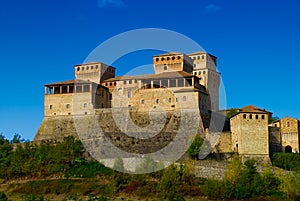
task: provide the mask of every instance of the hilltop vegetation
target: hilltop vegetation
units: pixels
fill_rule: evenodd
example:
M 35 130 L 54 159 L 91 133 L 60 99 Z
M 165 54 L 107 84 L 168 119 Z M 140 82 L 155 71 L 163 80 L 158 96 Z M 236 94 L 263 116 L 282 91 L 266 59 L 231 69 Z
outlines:
M 269 170 L 259 173 L 256 168 L 255 161 L 250 160 L 242 164 L 238 157 L 233 158 L 227 170 L 223 180 L 197 178 L 190 170 L 191 165 L 171 165 L 167 168 L 151 174 L 129 174 L 117 172 L 104 166 L 96 161 L 85 161 L 84 156 L 84 149 L 81 142 L 71 137 L 65 138 L 63 142 L 56 145 L 48 143 L 35 144 L 31 143 L 20 143 L 20 138 L 14 139 L 15 144 L 1 136 L 0 141 L 0 177 L 2 181 L 0 197 L 0 201 L 9 199 L 14 200 L 103 200 L 134 200 L 138 199 L 165 200 L 183 200 L 194 199 L 199 200 L 218 199 L 231 200 L 235 199 L 258 200 L 296 200 L 300 198 L 300 185 L 299 166 L 293 166 L 294 173 L 288 174 L 276 174 Z M 146 158 L 141 167 L 137 168 L 137 172 L 142 168 L 149 170 L 161 168 L 161 164 L 156 162 L 150 158 Z M 276 163 L 288 167 L 282 157 L 295 157 L 290 160 L 299 161 L 299 155 L 282 156 L 274 155 Z M 192 157 L 196 152 L 202 143 L 201 139 L 196 138 L 189 151 Z M 114 167 L 120 170 L 124 169 L 122 158 L 116 158 Z

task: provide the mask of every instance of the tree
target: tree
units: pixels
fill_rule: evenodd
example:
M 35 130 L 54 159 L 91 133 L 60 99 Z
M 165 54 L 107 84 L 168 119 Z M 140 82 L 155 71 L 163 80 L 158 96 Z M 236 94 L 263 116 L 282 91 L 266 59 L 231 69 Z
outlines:
M 165 198 L 168 197 L 173 197 L 177 195 L 178 190 L 180 183 L 180 172 L 179 172 L 177 167 L 175 164 L 171 164 L 169 167 L 164 170 L 161 180 L 158 186 L 158 189 L 161 196 Z
M 201 147 L 202 145 L 204 140 L 199 136 L 201 135 L 196 134 L 193 140 L 193 141 L 190 146 L 188 150 L 188 154 L 193 158 L 197 158 L 199 151 L 200 153 Z
M 12 140 L 11 141 L 12 144 L 22 143 L 26 141 L 25 139 L 20 136 L 22 135 L 20 135 L 16 133 L 15 133 Z
M 226 114 L 226 118 L 229 119 L 236 114 L 237 114 L 238 110 L 237 112 L 237 109 L 230 109 Z

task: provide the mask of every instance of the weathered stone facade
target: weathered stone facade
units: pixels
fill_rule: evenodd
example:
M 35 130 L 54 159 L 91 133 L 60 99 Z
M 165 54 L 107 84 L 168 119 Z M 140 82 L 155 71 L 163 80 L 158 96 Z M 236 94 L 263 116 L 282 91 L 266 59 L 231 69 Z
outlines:
M 255 158 L 256 160 L 269 161 L 269 141 L 268 120 L 271 113 L 266 111 L 267 110 L 260 109 L 254 106 L 248 106 L 238 110 L 238 113 L 232 117 L 231 116 L 230 122 L 230 126 L 232 134 L 232 149 L 244 158 Z
M 79 130 L 91 143 L 93 138 L 98 135 L 98 128 L 117 147 L 132 153 L 144 153 L 153 152 L 171 144 L 176 134 L 179 124 L 183 121 L 178 112 L 182 110 L 190 111 L 187 116 L 189 120 L 197 122 L 197 133 L 208 139 L 208 135 L 214 135 L 219 137 L 213 152 L 222 153 L 238 152 L 244 159 L 253 158 L 264 163 L 269 162 L 269 154 L 281 150 L 299 152 L 299 120 L 287 117 L 268 126 L 268 120 L 271 113 L 253 106 L 249 106 L 239 109 L 237 114 L 230 119 L 230 130 L 219 133 L 224 126 L 225 116 L 219 113 L 219 96 L 220 74 L 216 69 L 216 57 L 204 52 L 198 52 L 188 55 L 173 52 L 152 57 L 153 61 L 155 74 L 134 76 L 115 76 L 115 68 L 99 62 L 93 62 L 74 66 L 75 80 L 54 83 L 45 85 L 44 119 L 35 137 L 35 141 L 51 140 L 60 141 L 66 136 L 72 135 L 81 138 L 78 134 Z M 159 130 L 157 125 L 165 120 L 166 126 L 162 127 L 158 135 L 147 140 L 139 140 L 139 135 L 147 136 L 143 128 L 150 125 Z M 191 123 L 187 121 L 183 128 L 188 131 Z M 130 120 L 118 124 L 118 118 L 124 118 Z M 149 117 L 150 113 L 155 116 L 154 120 Z M 126 136 L 128 131 L 133 136 Z M 131 120 L 133 124 L 127 124 Z M 126 111 L 127 116 L 122 112 Z M 214 121 L 211 116 L 215 116 Z M 109 158 L 114 156 L 105 156 Z M 200 114 L 199 118 L 196 114 Z
M 279 134 L 280 138 L 280 141 L 281 151 L 298 153 L 299 152 L 300 142 L 299 137 L 300 139 L 300 133 L 299 120 L 295 118 L 292 118 L 287 116 L 287 117 L 272 122 L 270 126 L 272 129 L 277 131 L 277 137 Z

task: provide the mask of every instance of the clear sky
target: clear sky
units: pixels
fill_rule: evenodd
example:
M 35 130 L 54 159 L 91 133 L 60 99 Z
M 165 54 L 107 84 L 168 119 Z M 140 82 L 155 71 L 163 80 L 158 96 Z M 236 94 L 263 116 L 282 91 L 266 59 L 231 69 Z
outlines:
M 89 53 L 102 42 L 117 34 L 134 29 L 147 28 L 160 28 L 172 30 L 185 35 L 199 43 L 205 50 L 218 57 L 218 69 L 221 73 L 226 91 L 227 107 L 241 107 L 251 104 L 267 109 L 279 117 L 290 116 L 300 118 L 299 94 L 300 52 L 300 1 L 296 0 L 189 0 L 182 1 L 176 0 L 155 0 L 59 0 L 1 0 L 0 5 L 0 55 L 1 62 L 0 85 L 1 96 L 0 101 L 0 132 L 10 139 L 16 132 L 27 139 L 32 140 L 43 118 L 43 107 L 44 83 L 74 79 L 73 66 L 82 63 Z M 119 75 L 128 71 L 134 66 L 139 65 L 132 56 L 121 66 L 116 66 Z M 152 58 L 148 56 L 146 60 L 151 62 Z

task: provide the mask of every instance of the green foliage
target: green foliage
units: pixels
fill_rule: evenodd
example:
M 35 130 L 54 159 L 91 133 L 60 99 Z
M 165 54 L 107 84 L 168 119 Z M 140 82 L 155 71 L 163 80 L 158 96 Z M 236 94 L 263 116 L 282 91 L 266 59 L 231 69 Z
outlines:
M 188 154 L 193 158 L 197 158 L 198 156 L 199 151 L 200 153 L 201 147 L 202 145 L 204 140 L 199 136 L 201 135 L 196 134 L 193 140 L 193 141 L 190 146 L 188 150 Z
M 282 192 L 286 195 L 287 199 L 292 200 L 300 200 L 300 172 L 298 171 L 296 172 L 291 173 L 293 174 L 286 174 L 281 176 L 282 182 L 280 188 Z
M 28 195 L 30 196 L 26 196 L 25 201 L 47 201 L 49 200 L 43 197 L 45 196 Z
M 9 141 L 0 136 L 0 178 L 5 179 L 10 179 L 24 177 L 36 177 L 47 176 L 54 173 L 61 173 L 65 172 L 70 169 L 78 158 L 82 157 L 83 149 L 81 142 L 73 137 L 66 137 L 62 143 L 55 145 L 48 143 L 42 143 L 39 145 L 31 143 L 18 143 L 14 151 L 12 151 L 12 146 Z M 14 137 L 16 142 L 22 138 L 18 135 Z
M 136 168 L 135 173 L 140 174 L 148 173 L 152 173 L 160 170 L 164 167 L 162 162 L 156 162 L 149 156 L 147 156 L 141 164 L 137 167 Z
M 65 177 L 70 178 L 70 177 L 75 178 L 94 178 L 97 176 L 111 176 L 113 172 L 110 168 L 105 167 L 105 166 L 98 162 L 94 161 L 95 162 L 90 162 L 80 163 L 76 164 L 66 171 L 65 176 Z
M 8 199 L 5 193 L 1 192 L 0 193 L 0 201 L 7 201 Z
M 277 120 L 279 120 L 279 117 L 270 117 L 268 122 L 269 124 Z
M 226 113 L 226 118 L 229 119 L 236 114 L 237 114 L 238 110 L 237 112 L 237 109 L 232 109 Z
M 284 169 L 287 170 L 291 170 L 295 171 L 300 170 L 300 154 L 298 153 L 274 153 L 272 157 L 272 161 L 273 165 Z
M 164 170 L 162 177 L 158 186 L 158 189 L 161 196 L 165 198 L 174 196 L 177 194 L 180 183 L 180 180 L 181 176 L 176 165 L 175 164 L 171 164 L 169 167 Z
M 257 172 L 254 160 L 250 160 L 246 161 L 244 165 L 240 162 L 239 158 L 235 157 L 228 166 L 227 170 L 225 174 L 224 180 L 219 181 L 215 180 L 208 180 L 202 187 L 204 194 L 213 199 L 221 198 L 226 199 L 242 199 L 261 196 L 271 196 L 279 193 L 278 188 L 281 182 L 278 177 L 277 177 L 270 171 L 266 171 L 261 174 Z
M 11 139 L 11 144 L 13 144 L 22 143 L 26 141 L 25 139 L 20 136 L 22 135 L 20 135 L 16 133 L 17 134 L 14 134 L 12 141 Z

